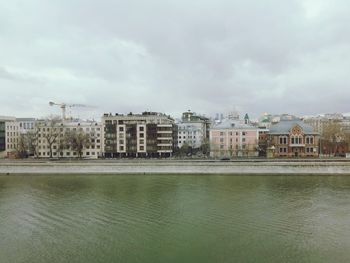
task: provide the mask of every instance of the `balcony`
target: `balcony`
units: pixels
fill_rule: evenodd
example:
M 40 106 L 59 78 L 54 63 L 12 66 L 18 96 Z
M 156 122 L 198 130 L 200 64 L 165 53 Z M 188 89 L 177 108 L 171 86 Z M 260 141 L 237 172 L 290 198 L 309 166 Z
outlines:
M 171 128 L 174 126 L 171 124 L 157 124 L 157 127 L 167 127 Z
M 157 133 L 160 134 L 171 134 L 174 132 L 171 130 L 158 130 Z
M 305 144 L 289 144 L 289 147 L 305 147 Z
M 171 138 L 158 137 L 157 139 L 157 143 L 161 143 L 165 141 L 166 142 L 170 142 L 168 143 L 173 142 L 173 139 Z
M 172 147 L 172 143 L 158 143 L 157 146 L 162 147 L 163 146 L 168 147 Z

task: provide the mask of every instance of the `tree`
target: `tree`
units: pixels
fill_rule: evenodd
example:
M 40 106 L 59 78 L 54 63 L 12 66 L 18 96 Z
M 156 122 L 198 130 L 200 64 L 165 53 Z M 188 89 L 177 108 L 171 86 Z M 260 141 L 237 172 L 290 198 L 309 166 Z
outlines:
M 27 143 L 27 150 L 29 155 L 33 155 L 36 157 L 38 157 L 38 143 L 39 133 L 37 129 L 36 129 L 32 131 L 28 131 L 25 135 L 25 136 Z
M 16 157 L 19 158 L 24 158 L 28 156 L 28 152 L 27 151 L 28 149 L 27 142 L 26 138 L 24 134 L 20 134 L 18 141 L 15 148 L 16 152 Z
M 324 123 L 322 127 L 321 140 L 321 149 L 322 153 L 328 153 L 329 155 L 334 154 L 336 153 L 339 146 L 345 139 L 345 135 L 340 124 L 337 122 L 333 121 L 329 121 L 325 123 Z
M 186 156 L 190 153 L 191 153 L 191 146 L 186 142 L 180 147 L 179 152 L 179 153 L 181 157 Z
M 78 153 L 78 157 L 81 158 L 84 149 L 90 146 L 91 142 L 91 137 L 89 133 L 85 133 L 82 131 L 71 130 L 73 131 L 68 131 L 65 133 L 62 146 L 65 148 L 70 149 L 77 152 Z
M 210 146 L 209 139 L 205 138 L 205 140 L 204 138 L 200 147 L 200 151 L 205 155 L 208 155 L 210 152 Z
M 47 142 L 49 150 L 50 158 L 54 157 L 53 156 L 53 145 L 58 142 L 57 141 L 58 136 L 59 138 L 60 133 L 59 124 L 61 123 L 61 119 L 58 117 L 50 117 L 45 120 L 39 123 L 38 123 L 37 127 L 38 131 L 42 131 L 42 136 Z

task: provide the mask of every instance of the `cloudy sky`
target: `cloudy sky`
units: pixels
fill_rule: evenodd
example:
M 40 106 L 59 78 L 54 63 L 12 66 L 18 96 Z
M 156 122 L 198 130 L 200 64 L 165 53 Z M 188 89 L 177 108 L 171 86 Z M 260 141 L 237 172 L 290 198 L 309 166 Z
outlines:
M 145 110 L 166 112 L 175 116 L 188 109 L 209 115 L 234 109 L 257 116 L 264 112 L 276 113 L 311 114 L 330 112 L 350 112 L 350 0 L 144 0 L 0 0 L 0 115 L 14 115 L 20 117 L 40 117 L 61 112 L 58 107 L 49 107 L 48 101 L 84 104 L 94 106 L 90 108 L 72 108 L 72 115 L 98 118 L 104 112 L 139 112 Z

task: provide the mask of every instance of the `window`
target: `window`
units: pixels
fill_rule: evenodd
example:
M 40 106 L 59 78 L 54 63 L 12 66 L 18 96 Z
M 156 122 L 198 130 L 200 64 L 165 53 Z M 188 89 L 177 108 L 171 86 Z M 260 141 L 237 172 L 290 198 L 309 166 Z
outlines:
M 142 126 L 140 126 L 139 129 L 139 131 L 144 131 L 144 127 Z
M 144 138 L 144 133 L 140 133 L 140 138 Z
M 141 138 L 140 143 L 140 144 L 144 144 L 145 143 L 143 138 L 142 140 Z
M 220 145 L 220 149 L 224 149 L 224 145 Z
M 242 132 L 242 136 L 245 136 L 246 134 L 246 132 Z
M 143 151 L 144 150 L 144 146 L 140 146 L 140 150 Z
M 223 136 L 225 134 L 222 132 L 220 132 L 220 136 Z
M 224 142 L 224 138 L 220 138 L 220 142 L 223 143 Z
M 123 132 L 124 131 L 124 127 L 119 127 L 119 131 Z
M 120 148 L 120 151 L 124 151 L 124 146 L 120 146 L 119 150 Z
M 279 143 L 282 144 L 287 144 L 287 137 L 279 137 Z
M 242 142 L 245 142 L 246 140 L 246 138 L 242 138 Z

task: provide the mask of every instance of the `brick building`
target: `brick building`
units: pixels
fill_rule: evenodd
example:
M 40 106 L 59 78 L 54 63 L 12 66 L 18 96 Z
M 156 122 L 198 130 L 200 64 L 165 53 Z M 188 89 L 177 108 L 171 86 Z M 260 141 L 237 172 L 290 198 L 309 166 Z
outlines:
M 268 133 L 268 146 L 274 148 L 274 157 L 319 157 L 319 133 L 315 131 L 311 125 L 306 124 L 302 121 L 298 119 L 292 120 L 281 120 L 278 124 L 271 125 L 270 130 Z

